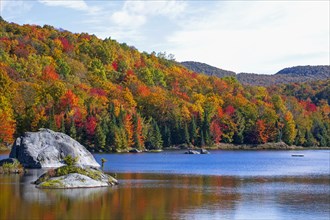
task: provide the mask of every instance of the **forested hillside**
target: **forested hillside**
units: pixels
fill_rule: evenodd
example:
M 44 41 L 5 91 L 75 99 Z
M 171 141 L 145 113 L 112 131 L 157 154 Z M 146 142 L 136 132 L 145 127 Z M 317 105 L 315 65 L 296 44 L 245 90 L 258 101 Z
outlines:
M 310 76 L 323 77 L 320 79 L 325 79 L 330 77 L 330 66 L 322 65 L 318 66 L 299 66 L 287 68 L 283 69 L 276 73 L 278 75 L 285 75 L 306 76 Z
M 85 33 L 72 33 L 49 26 L 19 25 L 0 20 L 0 143 L 7 146 L 25 131 L 35 131 L 42 127 L 64 132 L 68 134 L 90 148 L 120 151 L 128 148 L 149 149 L 156 149 L 182 144 L 200 146 L 216 144 L 220 142 L 240 144 L 245 143 L 255 144 L 259 143 L 283 141 L 289 144 L 308 146 L 330 146 L 329 92 L 329 81 L 311 84 L 293 84 L 285 86 L 268 88 L 249 86 L 244 87 L 233 77 L 218 78 L 195 73 L 174 62 L 163 57 L 157 57 L 155 53 L 141 53 L 136 49 L 125 44 L 121 44 L 109 38 L 103 40 Z
M 311 82 L 313 81 L 330 79 L 330 66 L 299 66 L 287 68 L 281 70 L 275 74 L 270 75 L 266 74 L 244 73 L 240 73 L 236 74 L 235 72 L 224 70 L 202 63 L 198 62 L 187 61 L 180 63 L 187 68 L 193 71 L 211 76 L 216 76 L 221 78 L 228 76 L 235 76 L 239 82 L 245 85 L 267 86 L 300 82 Z

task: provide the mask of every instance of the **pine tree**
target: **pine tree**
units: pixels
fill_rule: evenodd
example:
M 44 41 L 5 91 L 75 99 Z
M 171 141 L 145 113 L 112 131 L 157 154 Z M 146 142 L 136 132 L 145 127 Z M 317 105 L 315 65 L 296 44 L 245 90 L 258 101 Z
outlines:
M 106 142 L 106 136 L 103 131 L 102 128 L 102 127 L 99 123 L 96 128 L 95 137 L 95 142 L 98 148 L 105 148 Z
M 192 117 L 192 118 L 190 126 L 190 131 L 189 129 L 191 143 L 194 145 L 196 145 L 198 141 L 197 138 L 198 140 L 198 133 L 196 121 L 195 117 Z
M 154 133 L 155 131 L 154 136 L 154 145 L 156 149 L 161 149 L 163 145 L 163 143 L 162 136 L 158 125 L 155 121 L 154 126 Z
M 204 115 L 202 128 L 204 140 L 205 144 L 203 145 L 210 145 L 211 143 L 210 129 L 210 125 L 208 117 L 208 112 L 206 111 L 204 111 Z
M 244 141 L 244 137 L 243 133 L 244 135 L 245 125 L 245 119 L 242 114 L 238 111 L 237 110 L 236 117 L 237 131 L 235 132 L 234 137 L 234 143 L 237 144 L 243 144 Z
M 156 121 L 152 120 L 152 123 L 149 129 L 147 137 L 146 146 L 147 148 L 152 149 L 161 149 L 163 146 L 163 142 L 161 133 L 158 125 Z
M 171 136 L 171 131 L 169 127 L 167 126 L 169 125 L 165 125 L 164 130 L 164 136 L 163 134 L 164 140 L 164 146 L 166 147 L 170 147 L 172 145 Z
M 63 133 L 66 133 L 65 125 L 65 121 L 63 116 L 61 119 L 61 130 L 59 130 Z
M 71 126 L 69 132 L 70 137 L 74 139 L 78 138 L 77 137 L 77 133 L 75 123 L 73 119 L 71 121 Z
M 172 137 L 173 143 L 174 144 L 181 144 L 183 143 L 182 138 L 182 133 L 180 124 L 181 124 L 180 120 L 178 119 L 176 119 L 175 122 L 174 132 L 172 133 L 173 139 Z
M 313 124 L 312 133 L 315 138 L 318 142 L 320 147 L 326 147 L 328 143 L 329 135 L 329 131 L 327 131 L 325 124 L 324 124 L 319 120 L 315 120 Z
M 315 145 L 315 140 L 310 130 L 307 129 L 306 132 L 305 137 L 306 141 L 303 146 L 306 147 L 310 147 Z
M 52 108 L 49 118 L 49 123 L 48 127 L 50 130 L 57 131 L 57 128 L 55 120 L 54 109 Z
M 189 145 L 190 143 L 190 137 L 187 123 L 184 123 L 184 142 Z

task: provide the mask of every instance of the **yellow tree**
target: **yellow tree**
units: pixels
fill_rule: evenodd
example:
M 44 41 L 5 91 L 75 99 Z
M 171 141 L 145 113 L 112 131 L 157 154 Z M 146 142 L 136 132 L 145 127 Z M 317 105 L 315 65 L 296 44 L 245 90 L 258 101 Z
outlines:
M 292 113 L 289 111 L 287 111 L 284 116 L 284 123 L 283 132 L 283 136 L 282 138 L 284 142 L 290 145 L 294 142 L 297 132 L 295 127 L 296 125 L 294 120 L 293 117 Z

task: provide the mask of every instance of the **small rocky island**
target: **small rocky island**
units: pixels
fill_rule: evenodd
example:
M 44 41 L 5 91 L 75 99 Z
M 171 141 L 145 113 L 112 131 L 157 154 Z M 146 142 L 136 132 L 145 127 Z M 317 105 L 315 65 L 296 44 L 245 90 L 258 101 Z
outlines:
M 83 146 L 72 138 L 65 134 L 47 129 L 41 129 L 37 132 L 27 132 L 22 136 L 16 139 L 9 156 L 10 158 L 4 160 L 17 161 L 25 168 L 48 168 L 48 171 L 42 175 L 34 182 L 38 188 L 72 188 L 95 187 L 100 187 L 117 185 L 118 183 L 116 179 L 104 173 L 100 170 L 100 166 L 96 161 L 91 153 Z
M 70 155 L 63 159 L 67 165 L 54 169 L 49 169 L 46 173 L 42 175 L 34 182 L 37 186 L 37 188 L 73 188 L 96 187 L 101 187 L 117 185 L 118 184 L 117 180 L 110 176 L 95 168 L 91 168 L 83 167 L 76 166 L 77 158 L 70 157 Z

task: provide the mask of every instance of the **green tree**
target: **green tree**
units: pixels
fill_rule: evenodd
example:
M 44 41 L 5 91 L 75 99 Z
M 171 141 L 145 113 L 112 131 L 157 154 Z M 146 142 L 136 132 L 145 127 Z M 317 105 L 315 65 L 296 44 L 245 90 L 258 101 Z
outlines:
M 244 142 L 244 137 L 245 123 L 245 119 L 242 114 L 238 111 L 237 111 L 235 116 L 237 127 L 237 129 L 234 135 L 234 143 L 237 144 L 243 144 Z
M 184 141 L 186 144 L 190 144 L 190 137 L 187 123 L 184 123 Z
M 61 127 L 60 131 L 63 133 L 66 133 L 65 124 L 65 122 L 64 117 L 61 117 Z
M 210 124 L 208 114 L 209 114 L 208 111 L 204 111 L 204 115 L 203 119 L 202 130 L 204 141 L 206 145 L 210 145 L 211 143 L 210 126 Z
M 164 136 L 163 134 L 164 140 L 164 146 L 166 147 L 170 147 L 172 144 L 171 135 L 171 131 L 168 125 L 165 125 L 164 130 Z
M 106 136 L 103 131 L 102 127 L 99 123 L 96 128 L 95 136 L 96 142 L 97 147 L 102 148 L 104 149 L 106 144 Z
M 62 59 L 58 59 L 56 63 L 57 63 L 57 67 L 56 70 L 60 75 L 66 79 L 67 77 L 71 75 L 71 69 L 69 65 Z
M 161 133 L 158 125 L 156 121 L 152 120 L 152 127 L 151 125 L 147 136 L 146 147 L 149 149 L 161 149 L 163 146 L 163 142 Z
M 77 139 L 77 133 L 75 123 L 73 119 L 71 120 L 71 124 L 69 132 L 70 137 L 74 139 Z
M 189 133 L 191 142 L 194 145 L 196 145 L 198 141 L 198 131 L 195 117 L 192 117 L 192 119 L 190 125 Z
M 90 62 L 88 69 L 93 74 L 99 77 L 104 80 L 106 80 L 106 71 L 102 63 L 99 59 L 95 58 Z

